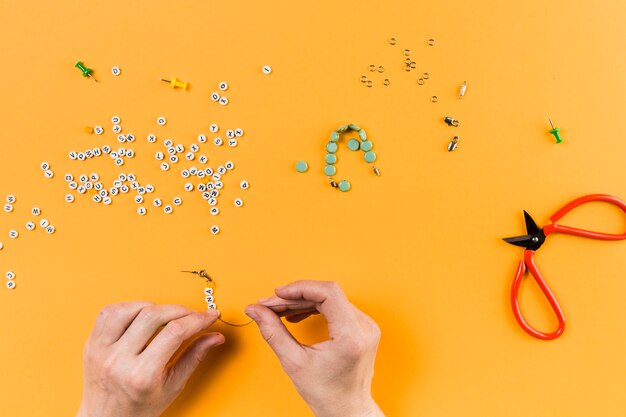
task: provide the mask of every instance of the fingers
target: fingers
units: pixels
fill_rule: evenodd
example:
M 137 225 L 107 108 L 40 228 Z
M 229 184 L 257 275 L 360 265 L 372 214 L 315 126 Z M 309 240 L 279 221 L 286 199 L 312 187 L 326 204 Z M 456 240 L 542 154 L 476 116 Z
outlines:
M 198 333 L 203 331 L 210 327 L 219 317 L 219 313 L 215 310 L 209 310 L 201 312 L 196 312 L 175 320 L 169 322 L 163 329 L 150 343 L 140 355 L 146 367 L 155 370 L 164 369 L 172 357 L 184 342 Z
M 286 316 L 286 320 L 292 323 L 297 323 L 304 320 L 314 314 L 319 314 L 317 313 L 306 312 L 304 313 L 297 314 Z
M 317 305 L 315 302 L 303 300 L 287 300 L 274 296 L 273 297 L 265 298 L 258 301 L 258 303 L 263 305 L 269 308 L 281 317 L 287 317 L 307 313 L 309 315 L 314 314 L 318 314 Z
M 207 335 L 203 335 L 193 342 L 170 369 L 168 377 L 168 383 L 177 391 L 182 389 L 192 374 L 198 366 L 205 358 L 209 350 L 224 343 L 225 339 L 221 333 L 212 333 Z
M 310 281 L 297 281 L 285 286 L 276 288 L 276 295 L 281 298 L 287 300 L 303 300 L 317 303 L 317 309 L 326 317 L 329 327 L 329 335 L 333 338 L 349 330 L 356 320 L 354 307 L 348 300 L 338 284 L 334 282 Z
M 268 308 L 259 304 L 247 306 L 245 312 L 249 317 L 255 321 L 262 335 L 266 341 L 282 363 L 286 360 L 294 362 L 298 362 L 298 357 L 304 353 L 301 345 L 297 342 L 286 328 L 277 314 Z
M 119 341 L 120 343 L 124 344 L 127 350 L 133 354 L 138 354 L 142 352 L 148 342 L 159 328 L 174 320 L 187 316 L 194 313 L 194 311 L 186 307 L 179 305 L 151 305 L 143 308 L 138 314 Z
M 90 337 L 90 341 L 105 345 L 110 345 L 118 341 L 135 318 L 143 308 L 154 305 L 148 302 L 139 301 L 137 302 L 126 302 L 109 305 L 102 309 L 98 316 Z

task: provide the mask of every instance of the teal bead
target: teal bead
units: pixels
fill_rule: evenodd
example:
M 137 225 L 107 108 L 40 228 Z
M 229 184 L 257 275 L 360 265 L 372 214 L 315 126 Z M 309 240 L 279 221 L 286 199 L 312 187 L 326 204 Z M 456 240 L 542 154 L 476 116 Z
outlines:
M 349 127 L 351 129 L 355 131 L 360 131 L 361 129 L 358 125 L 354 124 L 350 124 Z
M 350 150 L 355 151 L 359 150 L 361 143 L 356 139 L 350 139 L 347 144 L 347 146 Z
M 335 131 L 333 131 L 330 136 L 330 141 L 332 142 L 336 142 L 338 141 L 340 136 L 339 132 Z
M 338 132 L 343 133 L 345 132 L 349 129 L 349 125 L 344 125 L 342 126 L 337 129 Z
M 360 130 L 359 132 L 359 136 L 362 141 L 368 140 L 367 139 L 367 135 L 365 131 L 366 130 Z
M 351 189 L 351 185 L 349 181 L 343 180 L 339 182 L 338 187 L 342 192 L 346 192 L 350 190 Z
M 333 165 L 326 165 L 324 168 L 324 173 L 328 176 L 332 176 L 336 174 L 337 170 L 335 166 Z
M 297 171 L 301 173 L 308 171 L 308 166 L 307 162 L 303 161 L 298 161 L 295 166 Z
M 373 151 L 369 151 L 364 154 L 364 158 L 366 162 L 371 163 L 375 161 L 376 159 L 376 155 Z
M 364 151 L 364 152 L 368 152 L 372 149 L 373 145 L 374 144 L 370 141 L 366 140 L 360 144 L 360 149 Z
M 327 153 L 324 159 L 327 164 L 331 165 L 336 163 L 337 162 L 337 158 L 336 154 L 331 153 Z
M 327 142 L 326 148 L 327 152 L 331 153 L 335 153 L 337 151 L 338 147 L 338 145 L 337 144 L 333 142 L 329 142 L 328 144 Z

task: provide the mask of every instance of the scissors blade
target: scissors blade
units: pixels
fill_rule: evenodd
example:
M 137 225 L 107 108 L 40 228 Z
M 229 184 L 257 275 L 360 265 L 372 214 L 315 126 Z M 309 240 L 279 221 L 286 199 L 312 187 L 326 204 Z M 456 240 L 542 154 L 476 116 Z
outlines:
M 507 238 L 503 238 L 504 241 L 511 244 L 522 247 L 527 248 L 531 245 L 533 236 L 531 235 L 523 235 L 525 236 L 520 236 Z
M 538 234 L 541 230 L 536 223 L 532 218 L 529 213 L 527 213 L 524 209 L 524 214 L 526 227 L 528 235 L 534 235 Z

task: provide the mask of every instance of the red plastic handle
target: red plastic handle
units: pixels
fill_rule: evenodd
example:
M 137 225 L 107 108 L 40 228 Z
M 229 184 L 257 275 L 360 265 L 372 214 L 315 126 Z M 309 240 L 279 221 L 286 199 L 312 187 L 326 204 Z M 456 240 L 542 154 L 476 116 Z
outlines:
M 594 194 L 596 195 L 587 195 L 572 201 L 555 213 L 550 219 L 552 223 L 543 229 L 546 236 L 552 233 L 561 233 L 602 240 L 622 240 L 626 239 L 626 232 L 622 234 L 610 234 L 584 230 L 556 224 L 556 222 L 572 210 L 577 207 L 583 204 L 596 201 L 605 202 L 616 205 L 626 213 L 626 203 L 618 198 L 608 195 Z
M 524 260 L 520 262 L 513 284 L 511 291 L 511 303 L 514 315 L 519 325 L 529 334 L 534 337 L 544 340 L 552 340 L 557 338 L 564 332 L 565 326 L 565 319 L 561 308 L 556 298 L 541 275 L 534 261 L 534 251 L 530 250 L 525 250 L 524 255 Z M 526 271 L 527 267 L 537 283 L 551 306 L 557 318 L 559 325 L 557 330 L 551 333 L 544 333 L 533 328 L 524 318 L 520 308 L 519 299 L 519 291 L 521 283 Z

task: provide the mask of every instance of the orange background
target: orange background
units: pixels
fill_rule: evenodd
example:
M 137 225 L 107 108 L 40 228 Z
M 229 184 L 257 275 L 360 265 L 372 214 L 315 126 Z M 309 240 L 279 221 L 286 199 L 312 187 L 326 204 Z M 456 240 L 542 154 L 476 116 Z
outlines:
M 13 213 L 0 212 L 0 271 L 15 270 L 17 289 L 0 291 L 0 416 L 73 415 L 79 404 L 82 380 L 82 349 L 98 310 L 108 303 L 138 299 L 203 308 L 202 281 L 177 271 L 204 267 L 218 282 L 217 302 L 225 318 L 241 322 L 245 305 L 270 294 L 275 286 L 300 278 L 339 280 L 350 298 L 380 324 L 383 334 L 376 366 L 374 395 L 389 416 L 625 416 L 626 242 L 602 242 L 566 236 L 551 237 L 536 259 L 564 309 L 569 324 L 562 338 L 548 343 L 531 338 L 516 325 L 508 303 L 509 287 L 522 250 L 501 242 L 500 238 L 524 233 L 522 209 L 527 209 L 542 226 L 553 212 L 572 199 L 590 193 L 606 193 L 626 198 L 623 176 L 626 51 L 625 3 L 619 0 L 502 2 L 492 0 L 423 2 L 256 2 L 0 1 L 1 108 L 0 195 L 14 194 L 18 199 Z M 293 416 L 310 414 L 254 327 L 238 329 L 216 326 L 227 335 L 227 343 L 212 353 L 166 416 Z M 237 168 L 225 177 L 218 218 L 210 216 L 205 201 L 182 190 L 181 164 L 164 174 L 153 156 L 165 137 L 188 146 L 215 121 L 223 130 L 240 126 L 246 131 L 237 148 L 202 146 L 213 167 L 232 159 Z M 134 172 L 142 183 L 154 184 L 161 199 L 183 196 L 185 202 L 169 217 L 147 203 L 148 216 L 138 217 L 132 193 L 116 198 L 109 208 L 80 195 L 73 204 L 64 203 L 66 171 L 77 175 L 98 172 L 108 187 L 118 172 Z M 321 170 L 325 144 L 332 129 L 349 122 L 359 123 L 373 140 L 382 177 L 376 178 L 358 155 L 340 146 L 337 178 L 352 180 L 349 194 L 331 190 Z M 124 132 L 136 134 L 136 157 L 120 169 L 106 156 L 82 162 L 68 160 L 68 151 L 116 144 L 109 119 L 121 115 Z M 572 213 L 563 223 L 617 232 L 626 226 L 625 218 L 613 207 L 595 204 Z M 534 325 L 547 331 L 556 323 L 534 282 L 526 279 L 522 296 L 524 310 Z M 23 228 L 36 204 L 57 229 L 53 236 Z M 317 319 L 292 328 L 304 342 L 324 337 L 323 321 Z M 229 106 L 221 107 L 208 97 L 220 81 L 228 81 Z M 174 76 L 191 83 L 190 91 L 173 91 L 157 78 Z M 557 146 L 549 134 L 548 115 L 561 127 L 565 142 Z M 73 65 L 81 59 L 101 82 L 84 79 Z M 417 72 L 405 73 L 403 65 L 405 47 L 417 63 Z M 310 172 L 298 175 L 292 167 L 299 158 L 309 161 Z M 99 124 L 106 129 L 104 136 L 86 135 L 82 128 Z M 459 150 L 448 154 L 445 147 L 454 134 L 461 138 Z M 45 180 L 38 164 L 50 162 L 56 177 Z M 456 130 L 441 122 L 446 115 L 462 121 Z M 385 65 L 384 75 L 368 73 L 368 64 Z M 468 80 L 466 98 L 457 100 L 458 85 Z M 415 82 L 422 71 L 432 75 L 423 87 Z M 375 80 L 372 89 L 359 83 L 361 74 Z M 237 187 L 243 178 L 252 185 L 245 193 Z M 17 240 L 7 238 L 11 227 L 21 231 Z M 158 134 L 158 144 L 146 143 L 148 133 Z M 207 229 L 217 223 L 222 233 L 214 237 Z M 245 198 L 243 209 L 232 206 L 235 197 Z M 169 119 L 164 128 L 154 122 L 162 114 Z M 274 67 L 271 76 L 261 74 L 263 64 Z M 114 64 L 123 70 L 118 78 L 109 73 Z

